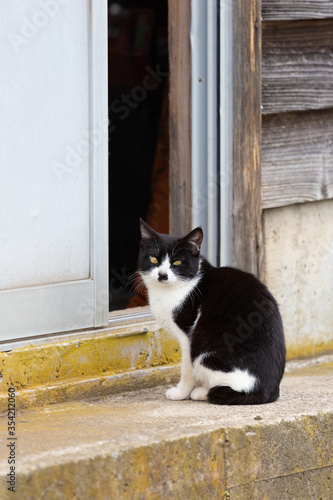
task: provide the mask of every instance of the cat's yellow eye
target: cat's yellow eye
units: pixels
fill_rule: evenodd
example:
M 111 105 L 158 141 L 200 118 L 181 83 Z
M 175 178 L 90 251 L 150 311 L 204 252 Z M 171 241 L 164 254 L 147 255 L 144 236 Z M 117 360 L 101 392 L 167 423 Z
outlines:
M 154 264 L 157 264 L 158 262 L 157 258 L 155 257 L 150 257 L 150 261 Z
M 174 267 L 175 266 L 178 266 L 182 264 L 182 261 L 181 260 L 177 260 L 173 262 Z

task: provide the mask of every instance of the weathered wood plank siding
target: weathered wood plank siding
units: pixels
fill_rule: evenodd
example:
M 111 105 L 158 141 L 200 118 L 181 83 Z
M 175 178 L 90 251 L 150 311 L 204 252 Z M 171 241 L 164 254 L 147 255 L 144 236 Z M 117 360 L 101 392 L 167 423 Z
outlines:
M 333 0 L 263 0 L 262 5 L 263 26 L 262 31 L 262 159 L 262 201 L 264 209 L 292 204 L 333 198 Z
M 287 205 L 295 203 L 306 202 L 333 198 L 333 115 L 332 110 L 321 110 L 313 112 L 291 113 L 263 116 L 262 125 L 262 186 L 263 208 L 269 208 Z
M 191 0 L 169 0 L 169 51 L 170 83 L 169 100 L 170 154 L 169 186 L 170 190 L 170 213 L 169 226 L 171 234 L 185 234 L 191 229 L 191 59 L 190 38 Z
M 333 107 L 333 19 L 328 20 L 283 22 L 271 22 L 263 23 L 262 48 L 262 102 L 264 114 L 277 113 L 300 110 L 319 109 Z
M 242 0 L 233 0 L 234 29 L 234 61 L 233 84 L 234 89 L 233 130 L 234 143 L 233 150 L 234 179 L 233 188 L 233 212 L 234 264 L 257 275 L 260 269 L 261 225 L 262 214 L 261 201 L 261 176 L 260 153 L 261 119 L 261 18 L 261 0 L 246 1 Z
M 262 0 L 262 16 L 264 21 L 313 19 L 318 19 L 333 18 L 333 4 L 332 0 Z

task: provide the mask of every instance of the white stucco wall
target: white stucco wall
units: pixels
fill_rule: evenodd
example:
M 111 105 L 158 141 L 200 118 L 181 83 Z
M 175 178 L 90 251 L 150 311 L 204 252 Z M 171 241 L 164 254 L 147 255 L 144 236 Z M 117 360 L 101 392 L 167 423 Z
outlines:
M 278 301 L 283 319 L 289 358 L 298 355 L 309 355 L 333 348 L 333 200 L 294 205 L 278 208 L 265 210 L 263 223 L 264 231 L 264 263 L 262 277 Z

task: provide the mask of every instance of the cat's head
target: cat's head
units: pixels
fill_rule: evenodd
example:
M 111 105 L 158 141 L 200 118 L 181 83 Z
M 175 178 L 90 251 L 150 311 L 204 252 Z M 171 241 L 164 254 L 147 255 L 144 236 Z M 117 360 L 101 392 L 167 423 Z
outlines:
M 139 260 L 140 272 L 146 283 L 160 283 L 162 287 L 168 284 L 172 285 L 181 281 L 189 281 L 197 275 L 199 269 L 200 257 L 200 249 L 203 237 L 202 229 L 199 227 L 193 230 L 184 237 L 177 237 L 161 234 L 155 231 L 146 223 L 140 219 L 141 238 Z

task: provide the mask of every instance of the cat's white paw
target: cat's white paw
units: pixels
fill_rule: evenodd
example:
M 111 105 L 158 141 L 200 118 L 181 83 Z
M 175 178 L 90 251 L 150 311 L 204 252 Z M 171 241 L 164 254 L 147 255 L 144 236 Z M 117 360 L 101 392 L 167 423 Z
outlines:
M 171 400 L 181 400 L 188 399 L 189 395 L 189 391 L 187 390 L 185 391 L 184 389 L 176 387 L 171 388 L 166 391 L 166 397 Z
M 197 387 L 191 392 L 191 396 L 190 396 L 192 400 L 197 400 L 206 401 L 208 398 L 208 389 L 204 387 Z

